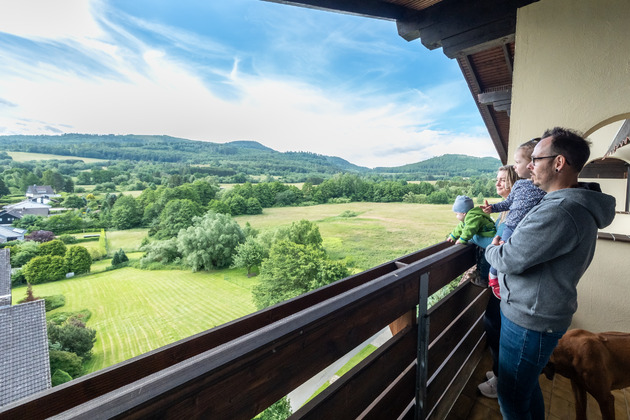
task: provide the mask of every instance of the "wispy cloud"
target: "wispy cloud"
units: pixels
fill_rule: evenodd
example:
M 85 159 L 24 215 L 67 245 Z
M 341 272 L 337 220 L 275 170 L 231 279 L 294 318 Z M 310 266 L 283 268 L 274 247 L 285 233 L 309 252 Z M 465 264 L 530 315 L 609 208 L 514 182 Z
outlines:
M 0 108 L 0 131 L 4 134 L 33 134 L 71 132 L 130 134 L 161 134 L 206 141 L 256 140 L 279 151 L 304 150 L 339 156 L 357 164 L 371 167 L 400 165 L 455 151 L 479 156 L 496 155 L 473 107 L 465 105 L 472 100 L 463 81 L 440 73 L 453 74 L 454 62 L 444 71 L 432 67 L 444 66 L 445 58 L 427 54 L 428 64 L 409 52 L 408 44 L 385 31 L 396 31 L 380 22 L 259 2 L 235 1 L 234 7 L 244 7 L 225 16 L 217 14 L 228 9 L 226 4 L 209 4 L 205 24 L 219 33 L 197 31 L 195 24 L 184 25 L 163 15 L 160 19 L 137 16 L 128 11 L 116 9 L 106 1 L 0 0 L 4 12 L 0 16 Z M 431 82 L 420 72 L 438 71 Z M 246 36 L 229 31 L 247 31 Z M 387 43 L 387 35 L 396 41 Z

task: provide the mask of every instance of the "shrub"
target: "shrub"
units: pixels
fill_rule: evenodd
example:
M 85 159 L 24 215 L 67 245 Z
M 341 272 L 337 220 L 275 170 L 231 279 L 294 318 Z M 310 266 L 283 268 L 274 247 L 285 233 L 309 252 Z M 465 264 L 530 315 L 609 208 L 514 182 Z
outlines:
M 52 241 L 55 237 L 54 233 L 50 231 L 42 230 L 37 230 L 25 236 L 25 240 L 29 241 L 33 241 L 42 243 L 50 241 Z
M 81 246 L 72 246 L 66 251 L 65 256 L 66 261 L 68 270 L 76 274 L 80 274 L 90 272 L 92 261 L 91 256 L 89 252 L 85 247 Z
M 92 248 L 91 247 L 88 251 L 92 261 L 98 261 L 102 259 L 106 256 L 100 249 Z
M 111 265 L 114 266 L 118 266 L 125 263 L 129 261 L 129 260 L 125 253 L 122 249 L 118 249 L 120 250 L 116 251 L 111 261 Z
M 65 305 L 65 296 L 63 295 L 53 295 L 51 296 L 44 296 L 43 298 L 45 301 L 45 311 L 48 312 Z
M 49 355 L 51 372 L 55 372 L 59 370 L 63 371 L 73 378 L 79 377 L 83 373 L 82 360 L 79 356 L 72 352 L 56 350 L 50 350 Z
M 82 309 L 84 310 L 73 312 L 59 312 L 52 314 L 46 315 L 47 322 L 52 323 L 56 325 L 60 325 L 66 322 L 69 318 L 74 318 L 84 323 L 85 323 L 89 320 L 91 316 L 91 312 L 87 309 Z
M 59 236 L 59 240 L 60 240 L 65 244 L 74 244 L 78 242 L 78 240 L 77 238 L 73 236 L 68 234 L 64 234 L 64 235 Z
M 62 279 L 68 271 L 65 257 L 57 256 L 45 255 L 43 256 L 35 257 L 24 266 L 21 271 L 22 271 L 25 278 L 30 284 L 39 284 L 48 281 L 52 281 Z
M 57 239 L 43 243 L 39 246 L 39 251 L 40 255 L 44 255 L 63 256 L 66 254 L 67 249 L 64 243 L 58 239 Z
M 84 323 L 74 318 L 69 318 L 64 324 L 60 326 L 53 323 L 49 322 L 47 326 L 48 332 L 48 338 L 51 343 L 59 343 L 62 350 L 71 352 L 82 358 L 87 359 L 91 358 L 91 353 L 95 340 L 96 331 L 86 327 Z
M 26 279 L 23 274 L 21 269 L 20 269 L 11 274 L 11 282 L 12 286 L 14 286 L 21 285 L 26 283 Z
M 56 370 L 55 370 L 51 377 L 51 381 L 52 387 L 71 381 L 73 378 L 66 372 L 62 370 L 58 369 Z
M 32 241 L 26 241 L 22 243 L 15 246 L 11 247 L 11 254 L 10 259 L 12 267 L 22 267 L 27 263 L 33 258 L 39 255 L 39 243 Z

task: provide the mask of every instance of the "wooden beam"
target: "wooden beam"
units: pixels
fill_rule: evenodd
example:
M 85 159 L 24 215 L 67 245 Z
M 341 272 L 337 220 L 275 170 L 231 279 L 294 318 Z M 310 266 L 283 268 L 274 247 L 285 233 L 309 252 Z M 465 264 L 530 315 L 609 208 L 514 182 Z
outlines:
M 514 33 L 517 9 L 538 0 L 477 0 L 473 2 L 466 0 L 444 0 L 428 8 L 415 12 L 409 12 L 401 19 L 397 21 L 398 29 L 400 36 L 409 41 L 420 38 L 425 46 L 431 50 L 442 46 L 443 40 L 484 27 L 483 31 L 489 33 L 496 32 L 492 29 L 493 25 L 505 26 L 508 21 L 513 27 L 503 28 L 499 32 Z M 476 39 L 481 35 L 475 34 Z
M 265 1 L 308 8 L 354 15 L 389 20 L 396 20 L 404 16 L 407 10 L 405 7 L 381 0 L 300 0 L 296 1 L 288 0 L 263 0 Z

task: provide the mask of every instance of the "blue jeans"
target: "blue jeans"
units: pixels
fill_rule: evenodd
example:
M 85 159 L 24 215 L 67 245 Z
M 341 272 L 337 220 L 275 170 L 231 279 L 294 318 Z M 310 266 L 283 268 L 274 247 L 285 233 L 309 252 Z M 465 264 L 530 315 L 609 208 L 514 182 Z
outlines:
M 529 420 L 543 420 L 545 416 L 544 402 L 539 383 L 539 376 L 564 332 L 538 332 L 521 327 L 511 321 L 501 313 L 500 349 L 499 354 L 498 396 L 500 407 L 504 420 L 524 419 Z

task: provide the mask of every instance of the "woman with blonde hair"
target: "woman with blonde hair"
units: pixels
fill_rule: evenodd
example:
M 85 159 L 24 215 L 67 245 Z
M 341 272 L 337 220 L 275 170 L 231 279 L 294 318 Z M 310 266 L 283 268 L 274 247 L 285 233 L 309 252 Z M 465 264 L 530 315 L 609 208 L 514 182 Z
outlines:
M 499 346 L 499 341 L 501 325 L 500 312 L 500 300 L 496 299 L 491 296 L 484 314 L 484 325 L 492 357 L 493 363 L 491 371 L 486 372 L 487 381 L 478 385 L 478 388 L 483 395 L 490 398 L 497 398 L 497 382 Z M 509 195 L 514 184 L 519 178 L 512 165 L 505 165 L 498 169 L 496 181 L 496 191 L 498 195 L 505 199 Z M 495 223 L 497 235 L 501 236 L 505 225 L 505 220 L 509 210 L 500 213 Z M 481 269 L 481 279 L 488 279 L 489 264 L 486 263 Z

